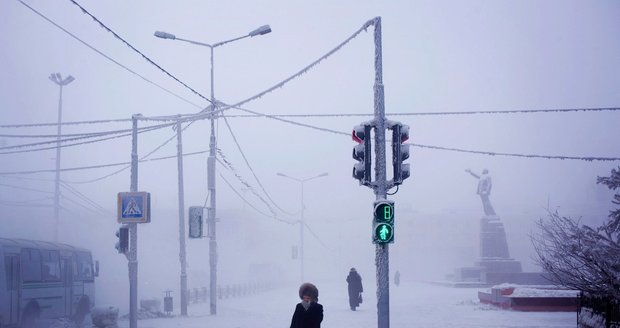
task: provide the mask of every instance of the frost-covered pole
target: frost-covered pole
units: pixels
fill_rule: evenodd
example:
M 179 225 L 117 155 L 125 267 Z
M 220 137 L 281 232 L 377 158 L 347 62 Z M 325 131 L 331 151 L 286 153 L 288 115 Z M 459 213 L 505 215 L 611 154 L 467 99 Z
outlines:
M 304 212 L 305 208 L 304 203 L 304 184 L 305 180 L 301 180 L 301 206 L 300 213 L 301 211 L 300 218 L 301 216 L 300 225 L 300 246 L 299 250 L 300 260 L 301 284 L 305 282 L 304 251 L 304 229 L 305 223 Z
M 179 256 L 181 268 L 180 278 L 181 316 L 187 316 L 187 285 L 186 262 L 185 222 L 184 215 L 184 192 L 183 169 L 182 131 L 181 121 L 177 120 L 176 124 L 177 140 L 177 155 L 178 177 L 178 196 L 179 218 L 179 233 L 180 251 Z
M 215 112 L 217 109 L 214 93 L 214 68 L 213 47 L 210 47 L 211 59 L 211 101 L 212 115 L 210 119 L 210 144 L 208 162 L 208 191 L 210 199 L 210 206 L 208 210 L 208 224 L 209 246 L 210 281 L 210 314 L 215 315 L 217 311 L 217 299 L 216 295 L 217 285 L 217 252 L 216 229 L 216 189 L 215 176 L 216 170 L 215 166 L 216 156 L 215 118 Z
M 138 275 L 137 246 L 137 223 L 129 223 L 130 233 L 130 247 L 128 259 L 129 282 L 130 288 L 130 316 L 129 320 L 130 328 L 137 328 L 137 323 Z M 130 192 L 138 192 L 138 134 L 137 130 L 138 126 L 138 119 L 142 114 L 136 114 L 132 116 L 132 141 L 131 164 L 131 177 Z
M 376 17 L 374 21 L 375 63 L 374 107 L 375 121 L 376 126 L 375 135 L 375 151 L 376 165 L 375 163 L 376 200 L 385 200 L 387 192 L 386 169 L 385 119 L 384 92 L 384 87 L 382 77 L 382 52 L 381 29 L 381 17 Z M 376 261 L 377 299 L 378 321 L 378 328 L 389 328 L 389 244 L 376 244 Z
M 61 148 L 61 138 L 62 116 L 62 103 L 63 87 L 72 82 L 75 79 L 70 75 L 63 79 L 59 73 L 54 73 L 49 76 L 50 80 L 59 86 L 58 118 L 57 131 L 56 154 L 56 164 L 54 202 L 54 241 L 59 242 L 60 216 L 60 170 Z

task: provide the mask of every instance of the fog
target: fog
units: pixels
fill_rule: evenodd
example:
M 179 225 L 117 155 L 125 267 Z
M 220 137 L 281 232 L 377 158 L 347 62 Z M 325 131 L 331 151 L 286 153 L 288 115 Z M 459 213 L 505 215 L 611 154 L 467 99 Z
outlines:
M 502 153 L 584 157 L 619 157 L 619 111 L 404 116 L 394 114 L 618 107 L 620 103 L 620 3 L 613 1 L 536 1 L 502 2 L 476 1 L 394 1 L 386 4 L 373 1 L 187 1 L 180 3 L 157 1 L 80 1 L 81 5 L 148 57 L 208 98 L 210 87 L 209 48 L 153 37 L 153 31 L 161 30 L 208 44 L 244 35 L 258 26 L 269 24 L 274 32 L 217 47 L 214 52 L 215 98 L 232 104 L 273 86 L 318 59 L 354 33 L 368 20 L 381 15 L 383 27 L 383 68 L 387 117 L 409 125 L 412 144 Z M 245 113 L 230 108 L 228 122 L 252 169 L 246 164 L 222 118 L 217 121 L 218 148 L 236 171 L 217 164 L 218 278 L 220 285 L 247 283 L 253 279 L 271 279 L 280 283 L 299 283 L 300 260 L 293 258 L 293 247 L 299 244 L 299 224 L 288 224 L 256 212 L 271 213 L 252 190 L 269 202 L 280 220 L 298 221 L 301 203 L 299 183 L 276 175 L 280 172 L 302 180 L 325 172 L 329 175 L 304 183 L 305 223 L 305 281 L 343 281 L 350 267 L 356 267 L 367 284 L 374 284 L 374 247 L 371 238 L 373 192 L 351 177 L 353 140 L 346 136 L 260 117 L 234 117 Z M 69 1 L 24 1 L 80 39 L 143 76 L 201 107 L 197 108 L 123 69 L 55 27 L 18 1 L 0 2 L 0 148 L 0 237 L 54 240 L 53 206 L 55 149 L 6 154 L 10 151 L 39 149 L 44 146 L 14 149 L 6 147 L 41 141 L 55 141 L 55 137 L 32 139 L 23 135 L 56 135 L 56 126 L 10 128 L 5 125 L 57 122 L 59 88 L 47 78 L 53 71 L 77 79 L 63 88 L 63 122 L 126 119 L 139 112 L 146 117 L 196 113 L 209 104 L 170 78 L 110 34 Z M 476 190 L 477 181 L 464 171 L 469 168 L 478 173 L 487 168 L 494 181 L 491 200 L 506 229 L 511 256 L 522 262 L 525 271 L 538 271 L 529 237 L 537 221 L 551 209 L 594 225 L 602 223 L 611 207 L 611 192 L 596 183 L 596 177 L 608 175 L 619 161 L 566 160 L 477 154 L 411 146 L 411 175 L 390 199 L 395 200 L 395 243 L 390 246 L 390 266 L 406 281 L 441 281 L 458 266 L 471 266 L 479 254 L 478 224 L 483 212 Z M 242 107 L 265 114 L 369 114 L 364 116 L 287 117 L 293 121 L 346 133 L 373 114 L 374 48 L 372 26 L 324 61 L 282 87 Z M 116 194 L 129 189 L 129 169 L 114 174 L 121 166 L 62 171 L 60 241 L 90 249 L 102 265 L 97 287 L 97 303 L 126 305 L 128 297 L 127 260 L 116 252 Z M 152 222 L 139 225 L 139 298 L 159 297 L 169 288 L 179 295 L 179 243 L 177 161 L 173 158 L 139 163 L 139 190 L 151 192 Z M 74 168 L 129 162 L 132 139 L 125 137 L 61 149 L 61 168 Z M 206 153 L 184 157 L 185 208 L 205 205 L 207 196 Z M 189 287 L 209 286 L 208 239 L 187 240 Z M 208 150 L 209 121 L 197 121 L 182 132 L 184 153 Z M 139 156 L 144 156 L 176 134 L 170 127 L 139 134 Z M 96 132 L 131 128 L 131 122 L 63 125 L 62 134 Z M 148 158 L 176 155 L 175 138 Z M 250 269 L 260 264 L 273 269 L 268 275 Z M 253 175 L 253 170 L 270 196 L 265 195 Z M 47 172 L 23 174 L 17 172 L 42 170 Z M 252 186 L 242 185 L 235 173 Z M 156 122 L 140 121 L 142 127 Z

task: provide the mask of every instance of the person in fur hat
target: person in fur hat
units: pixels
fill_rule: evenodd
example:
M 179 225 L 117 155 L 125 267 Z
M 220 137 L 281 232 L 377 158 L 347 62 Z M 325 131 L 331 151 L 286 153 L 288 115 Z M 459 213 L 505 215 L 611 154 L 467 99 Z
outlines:
M 297 304 L 293 315 L 290 328 L 319 328 L 323 319 L 323 306 L 318 303 L 318 290 L 316 286 L 310 283 L 303 283 L 299 289 L 299 297 L 303 300 Z

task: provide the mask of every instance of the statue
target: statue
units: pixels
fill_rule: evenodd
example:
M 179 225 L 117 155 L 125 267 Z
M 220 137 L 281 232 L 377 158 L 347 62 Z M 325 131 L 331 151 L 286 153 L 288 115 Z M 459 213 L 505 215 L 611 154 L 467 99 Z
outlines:
M 486 216 L 497 216 L 491 204 L 489 197 L 492 187 L 492 183 L 491 178 L 488 174 L 488 170 L 485 168 L 480 176 L 474 173 L 469 169 L 464 170 L 479 180 L 477 188 L 477 194 L 480 195 L 482 202 L 484 211 Z

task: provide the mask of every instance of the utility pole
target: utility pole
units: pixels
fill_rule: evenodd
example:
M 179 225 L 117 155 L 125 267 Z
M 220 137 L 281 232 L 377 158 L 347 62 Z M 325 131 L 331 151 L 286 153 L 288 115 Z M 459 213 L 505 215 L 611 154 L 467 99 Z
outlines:
M 374 118 L 376 126 L 375 135 L 375 175 L 376 187 L 375 192 L 377 201 L 386 199 L 387 194 L 386 161 L 385 131 L 386 129 L 384 95 L 384 88 L 382 76 L 382 46 L 381 23 L 381 16 L 374 19 L 375 64 L 374 105 Z M 389 244 L 376 244 L 376 256 L 375 260 L 376 266 L 377 294 L 378 328 L 389 328 Z
M 138 328 L 137 322 L 138 276 L 137 245 L 137 223 L 128 223 L 130 238 L 130 248 L 128 256 L 128 267 L 130 291 L 130 328 Z M 132 141 L 131 164 L 131 175 L 130 192 L 138 192 L 138 139 L 138 119 L 142 114 L 134 114 L 132 117 Z
M 72 82 L 75 79 L 70 75 L 63 80 L 60 73 L 52 73 L 49 77 L 50 80 L 59 86 L 59 90 L 58 117 L 57 132 L 56 155 L 55 185 L 54 200 L 54 241 L 59 242 L 59 234 L 60 224 L 59 220 L 60 204 L 60 167 L 61 145 L 62 110 L 62 97 L 63 87 Z
M 216 195 L 215 172 L 216 150 L 215 123 L 215 113 L 217 106 L 214 94 L 214 67 L 213 63 L 214 59 L 214 47 L 210 47 L 211 73 L 210 75 L 211 79 L 211 104 L 210 133 L 209 153 L 208 162 L 208 189 L 210 200 L 210 206 L 208 209 L 208 219 L 209 253 L 210 277 L 210 314 L 214 316 L 217 312 L 217 299 L 216 295 L 217 285 L 217 251 L 216 228 Z
M 183 316 L 187 316 L 187 285 L 186 262 L 185 222 L 184 215 L 184 192 L 183 169 L 182 131 L 181 121 L 177 120 L 176 124 L 177 140 L 177 155 L 178 177 L 178 190 L 179 224 L 179 233 L 180 251 L 179 256 L 181 267 L 180 279 L 181 315 Z
M 286 178 L 296 181 L 300 183 L 301 190 L 300 197 L 301 195 L 300 214 L 300 222 L 299 220 L 300 228 L 300 242 L 299 249 L 300 265 L 300 269 L 301 283 L 305 283 L 304 252 L 304 236 L 305 222 L 304 213 L 305 209 L 304 198 L 304 183 L 311 180 L 318 178 L 327 176 L 329 174 L 327 172 L 311 177 L 303 179 L 292 177 L 278 172 L 277 175 Z

